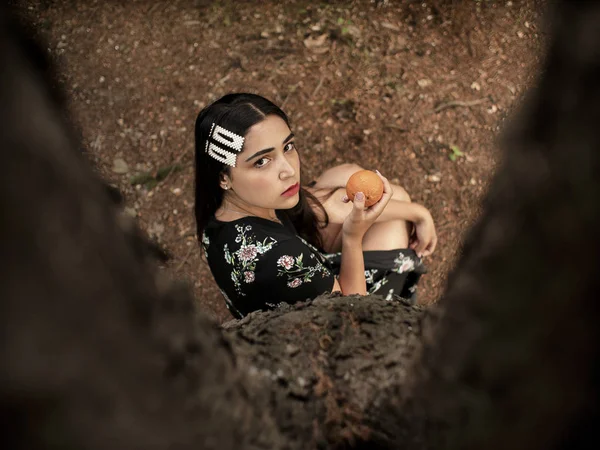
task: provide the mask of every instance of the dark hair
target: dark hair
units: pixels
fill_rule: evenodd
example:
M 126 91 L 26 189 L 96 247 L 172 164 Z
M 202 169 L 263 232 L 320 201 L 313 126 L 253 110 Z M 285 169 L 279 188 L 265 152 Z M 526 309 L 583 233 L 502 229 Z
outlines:
M 222 203 L 223 197 L 223 191 L 220 185 L 220 177 L 222 173 L 229 174 L 230 169 L 227 165 L 216 160 L 205 153 L 205 146 L 213 123 L 241 136 L 245 136 L 250 128 L 263 120 L 269 115 L 275 115 L 281 118 L 290 126 L 289 120 L 286 114 L 276 105 L 262 96 L 246 93 L 237 93 L 226 95 L 205 108 L 198 114 L 195 125 L 195 214 L 197 229 L 197 237 L 201 243 L 202 233 L 208 222 Z M 288 216 L 294 225 L 298 234 L 310 243 L 320 249 L 324 248 L 319 233 L 319 221 L 311 205 L 317 207 L 322 213 L 326 227 L 328 220 L 328 216 L 322 204 L 309 192 L 301 187 L 298 205 L 288 210 L 279 211 Z

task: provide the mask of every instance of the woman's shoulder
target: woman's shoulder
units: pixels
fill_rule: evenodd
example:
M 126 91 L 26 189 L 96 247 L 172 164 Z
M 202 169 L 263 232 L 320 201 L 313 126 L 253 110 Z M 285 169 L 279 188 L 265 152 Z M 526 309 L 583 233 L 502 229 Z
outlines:
M 203 235 L 203 242 L 207 248 L 212 244 L 226 245 L 231 248 L 263 243 L 263 244 L 270 243 L 275 244 L 294 239 L 296 235 L 285 227 L 278 223 L 262 218 L 254 216 L 248 216 L 236 220 L 225 222 L 212 218 L 205 229 Z

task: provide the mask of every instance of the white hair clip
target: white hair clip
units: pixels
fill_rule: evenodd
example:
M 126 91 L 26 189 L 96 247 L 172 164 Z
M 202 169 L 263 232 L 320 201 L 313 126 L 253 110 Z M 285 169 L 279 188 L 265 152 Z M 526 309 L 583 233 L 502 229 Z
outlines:
M 206 143 L 205 150 L 211 157 L 220 162 L 228 165 L 232 167 L 236 167 L 237 155 L 241 152 L 245 138 L 236 134 L 220 126 L 213 123 Z

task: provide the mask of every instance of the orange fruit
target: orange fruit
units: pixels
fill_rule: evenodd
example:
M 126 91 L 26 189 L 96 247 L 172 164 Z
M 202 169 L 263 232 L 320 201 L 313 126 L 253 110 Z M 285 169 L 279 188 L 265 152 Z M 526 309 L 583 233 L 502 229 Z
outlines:
M 361 170 L 351 175 L 346 186 L 346 190 L 348 198 L 353 201 L 354 197 L 357 192 L 363 192 L 365 196 L 365 206 L 369 207 L 378 202 L 382 198 L 384 187 L 383 182 L 375 172 L 368 170 Z

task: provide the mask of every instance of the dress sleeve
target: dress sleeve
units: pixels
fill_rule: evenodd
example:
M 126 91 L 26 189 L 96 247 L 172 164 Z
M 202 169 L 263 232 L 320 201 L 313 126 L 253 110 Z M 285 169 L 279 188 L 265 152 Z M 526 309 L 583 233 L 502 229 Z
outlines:
M 269 309 L 277 306 L 281 303 L 293 303 L 315 298 L 321 294 L 331 292 L 334 285 L 335 275 L 324 265 L 321 256 L 298 239 L 286 239 L 256 253 L 253 263 L 237 268 L 234 275 L 243 294 L 237 298 L 239 304 L 234 306 L 244 315 L 248 312 L 260 309 Z M 248 257 L 252 256 L 249 251 Z

